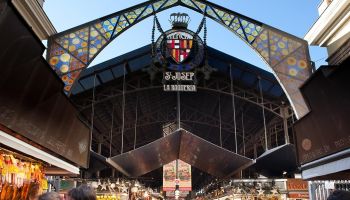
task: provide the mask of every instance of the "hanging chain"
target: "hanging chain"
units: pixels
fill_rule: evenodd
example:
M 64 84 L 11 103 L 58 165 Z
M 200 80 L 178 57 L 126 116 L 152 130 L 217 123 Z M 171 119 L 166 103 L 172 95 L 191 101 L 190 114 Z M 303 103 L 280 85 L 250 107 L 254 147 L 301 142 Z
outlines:
M 204 26 L 206 19 L 205 15 L 204 15 L 200 23 L 198 29 L 197 27 L 196 35 L 198 35 L 200 33 Z
M 156 57 L 155 56 L 155 42 L 154 44 L 155 40 L 155 32 L 156 20 L 156 16 L 154 15 L 153 21 L 152 34 L 151 43 L 152 47 L 151 47 L 152 49 L 152 53 L 151 51 L 152 55 L 152 58 Z
M 158 31 L 163 35 L 165 35 L 165 33 L 161 26 L 161 25 L 156 15 L 154 14 L 155 23 L 156 23 Z
M 207 31 L 206 18 L 204 18 L 204 35 L 203 39 L 205 50 L 207 49 Z

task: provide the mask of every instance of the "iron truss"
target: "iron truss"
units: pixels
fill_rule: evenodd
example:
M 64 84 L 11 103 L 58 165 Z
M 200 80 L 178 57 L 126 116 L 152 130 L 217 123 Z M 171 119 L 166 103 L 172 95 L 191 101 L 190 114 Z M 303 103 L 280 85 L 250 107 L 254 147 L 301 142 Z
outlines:
M 254 50 L 272 69 L 282 85 L 296 113 L 297 117 L 301 117 L 307 113 L 308 109 L 300 92 L 299 88 L 312 73 L 312 67 L 309 54 L 307 42 L 301 39 L 272 27 L 235 12 L 222 7 L 205 0 L 155 0 L 148 1 L 87 23 L 49 37 L 47 56 L 47 60 L 54 70 L 61 78 L 65 85 L 64 89 L 67 94 L 70 94 L 72 86 L 82 70 L 86 68 L 94 59 L 108 44 L 122 33 L 134 25 L 143 20 L 164 10 L 177 6 L 182 6 L 203 14 L 227 28 L 235 34 Z
M 124 152 L 133 148 L 135 126 L 138 134 L 135 146 L 142 146 L 162 136 L 161 130 L 158 134 L 151 137 L 144 135 L 148 133 L 140 133 L 140 130 L 148 130 L 147 127 L 167 124 L 176 121 L 176 112 L 174 112 L 175 102 L 173 106 L 168 106 L 174 99 L 170 94 L 158 99 L 150 99 L 149 102 L 144 99 L 136 100 L 137 96 L 144 96 L 146 94 L 154 98 L 158 92 L 163 90 L 160 83 L 151 85 L 149 75 L 144 73 L 128 76 L 125 82 L 126 85 L 124 93 L 127 100 L 126 112 L 129 113 L 124 125 L 124 142 L 129 143 Z M 123 84 L 120 79 L 112 82 L 101 87 L 96 88 L 95 99 L 92 103 L 92 89 L 73 97 L 74 102 L 80 111 L 82 117 L 89 125 L 91 121 L 90 112 L 93 104 L 95 111 L 94 122 L 95 124 L 93 137 L 96 143 L 102 143 L 105 149 L 112 147 L 113 156 L 120 153 L 120 148 L 122 128 L 120 112 L 123 93 Z M 255 116 L 245 116 L 246 125 L 244 138 L 242 127 L 240 123 L 235 127 L 232 117 L 231 110 L 223 112 L 226 116 L 221 122 L 216 114 L 218 109 L 218 102 L 213 102 L 211 106 L 211 110 L 206 112 L 196 109 L 184 100 L 181 104 L 181 123 L 189 125 L 187 128 L 190 132 L 192 127 L 207 127 L 207 130 L 193 130 L 193 132 L 207 132 L 200 136 L 210 141 L 217 141 L 218 135 L 218 130 L 221 129 L 223 134 L 223 145 L 232 146 L 232 137 L 236 130 L 241 150 L 243 146 L 243 142 L 247 148 L 246 151 L 251 151 L 254 144 L 262 142 L 263 131 L 261 132 L 261 123 L 256 122 Z M 280 143 L 283 135 L 279 130 L 272 130 L 271 127 L 273 126 L 283 127 L 283 119 L 290 119 L 293 115 L 292 109 L 289 105 L 285 105 L 279 100 L 271 100 L 271 97 L 264 97 L 264 104 L 261 103 L 262 99 L 257 90 L 244 88 L 238 84 L 234 84 L 234 90 L 235 98 L 239 99 L 237 108 L 247 105 L 253 105 L 257 108 L 264 108 L 269 114 L 267 120 L 272 124 L 268 124 L 269 137 L 278 137 L 276 144 Z M 232 95 L 230 88 L 231 85 L 230 80 L 221 76 L 212 76 L 211 80 L 198 85 L 198 91 L 204 91 L 215 96 L 226 96 L 226 101 L 231 101 Z M 119 116 L 114 117 L 113 135 L 112 140 L 110 134 L 111 131 L 110 126 L 112 112 L 111 105 L 115 104 L 115 109 L 119 111 Z M 144 114 L 139 116 L 135 125 L 134 113 L 139 111 L 135 111 L 135 105 L 138 103 Z M 238 110 L 236 115 L 239 120 L 243 111 Z M 148 104 L 152 102 L 158 106 L 153 107 Z M 257 118 L 262 118 L 262 115 L 258 115 Z M 280 137 L 275 134 L 282 134 Z M 284 114 L 282 110 L 286 111 Z

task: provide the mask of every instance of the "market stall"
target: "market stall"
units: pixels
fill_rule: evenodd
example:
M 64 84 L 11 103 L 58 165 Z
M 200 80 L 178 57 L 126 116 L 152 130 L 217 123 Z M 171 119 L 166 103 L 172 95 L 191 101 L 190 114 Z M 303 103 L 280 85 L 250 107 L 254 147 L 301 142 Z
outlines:
M 48 184 L 44 174 L 45 168 L 42 162 L 22 155 L 8 150 L 0 147 L 0 199 L 2 200 L 9 199 L 14 200 L 18 200 L 27 199 L 29 196 L 41 193 L 47 189 Z
M 128 179 L 118 179 L 113 180 L 109 179 L 101 180 L 102 179 L 94 180 L 78 180 L 77 186 L 82 183 L 87 184 L 95 190 L 97 196 L 97 200 L 136 200 L 136 199 L 141 200 L 150 200 L 163 199 L 162 195 L 157 191 L 147 187 L 143 184 L 136 180 Z
M 201 200 L 211 199 L 220 200 L 287 200 L 287 196 L 286 179 L 241 179 L 237 180 L 232 180 L 221 182 L 211 183 L 195 193 L 194 199 Z

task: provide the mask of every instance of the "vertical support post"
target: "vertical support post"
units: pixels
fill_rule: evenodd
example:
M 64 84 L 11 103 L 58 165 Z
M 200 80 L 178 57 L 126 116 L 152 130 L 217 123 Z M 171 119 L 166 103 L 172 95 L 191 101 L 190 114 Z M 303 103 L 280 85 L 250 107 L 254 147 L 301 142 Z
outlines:
M 255 142 L 254 144 L 254 159 L 258 158 L 257 157 L 257 147 Z
M 97 152 L 100 156 L 102 152 L 102 150 L 103 137 L 101 134 L 98 138 L 98 145 Z M 96 178 L 100 178 L 100 171 L 97 171 L 96 174 Z
M 113 167 L 112 172 L 112 177 L 110 178 L 114 179 L 115 177 L 115 173 L 116 171 Z
M 283 126 L 284 130 L 285 144 L 289 144 L 290 143 L 288 129 L 288 108 L 286 106 L 282 106 L 284 107 L 281 107 L 281 111 L 280 111 L 283 118 Z

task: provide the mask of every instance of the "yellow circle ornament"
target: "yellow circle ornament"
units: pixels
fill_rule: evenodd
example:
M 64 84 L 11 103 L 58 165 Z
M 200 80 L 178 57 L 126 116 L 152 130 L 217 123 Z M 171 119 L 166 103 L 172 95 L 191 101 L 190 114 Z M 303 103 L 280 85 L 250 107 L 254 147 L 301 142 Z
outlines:
M 87 46 L 87 42 L 83 41 L 85 42 L 82 42 L 81 46 L 84 47 L 86 47 Z
M 111 34 L 112 33 L 107 32 L 106 34 L 105 32 L 105 36 L 108 38 L 110 38 Z
M 289 53 L 287 49 L 283 49 L 282 51 L 282 55 L 286 56 L 286 55 L 290 54 Z
M 112 23 L 116 23 L 117 22 L 117 18 L 113 18 L 111 19 Z
M 261 34 L 260 37 L 261 40 L 267 40 L 267 35 L 265 34 Z
M 90 54 L 95 54 L 97 52 L 97 48 L 93 47 L 94 48 L 90 48 Z
M 248 35 L 248 39 L 249 41 L 253 41 L 254 40 L 254 36 L 250 35 Z
M 70 59 L 70 55 L 66 53 L 65 53 L 60 56 L 60 60 L 63 62 L 68 62 Z
M 68 36 L 71 38 L 75 38 L 76 36 L 76 34 L 72 33 Z
M 297 74 L 297 70 L 293 68 L 289 69 L 289 75 L 294 76 L 298 75 Z
M 80 43 L 80 39 L 76 38 L 75 37 L 72 41 L 72 43 L 76 45 Z
M 287 64 L 290 66 L 292 66 L 296 65 L 296 59 L 293 57 L 289 57 L 287 60 Z
M 298 64 L 298 65 L 301 69 L 305 69 L 307 66 L 307 64 L 305 60 L 300 60 Z
M 278 48 L 274 45 L 272 45 L 271 48 L 272 51 L 276 51 L 277 49 Z
M 63 73 L 64 73 L 68 72 L 69 68 L 68 65 L 63 65 L 60 67 L 60 71 Z
M 52 57 L 49 62 L 50 62 L 50 65 L 55 65 L 59 62 L 59 58 L 55 56 L 56 57 Z
M 98 32 L 95 30 L 94 30 L 91 32 L 91 36 L 94 37 L 98 36 Z
M 279 48 L 284 49 L 286 46 L 284 42 L 278 42 L 278 44 Z

